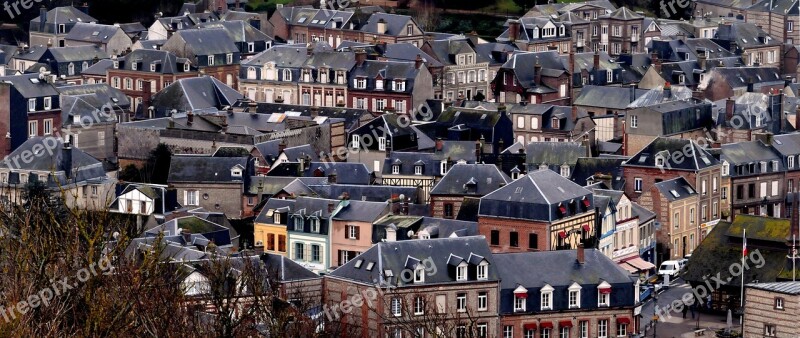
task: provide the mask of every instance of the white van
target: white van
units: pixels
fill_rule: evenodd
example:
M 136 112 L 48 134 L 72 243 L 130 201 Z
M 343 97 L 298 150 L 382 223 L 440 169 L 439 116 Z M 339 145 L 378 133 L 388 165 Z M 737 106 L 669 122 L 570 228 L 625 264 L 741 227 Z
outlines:
M 668 261 L 664 261 L 661 265 L 658 272 L 659 275 L 669 275 L 672 279 L 677 275 L 681 268 L 680 262 L 675 260 L 670 260 Z

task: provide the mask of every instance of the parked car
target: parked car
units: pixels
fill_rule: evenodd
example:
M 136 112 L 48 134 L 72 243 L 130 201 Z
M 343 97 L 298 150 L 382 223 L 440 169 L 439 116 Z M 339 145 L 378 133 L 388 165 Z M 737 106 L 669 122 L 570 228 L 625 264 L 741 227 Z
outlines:
M 682 267 L 680 261 L 674 260 L 670 260 L 668 261 L 664 261 L 661 265 L 658 272 L 659 275 L 668 275 L 672 278 L 676 277 Z

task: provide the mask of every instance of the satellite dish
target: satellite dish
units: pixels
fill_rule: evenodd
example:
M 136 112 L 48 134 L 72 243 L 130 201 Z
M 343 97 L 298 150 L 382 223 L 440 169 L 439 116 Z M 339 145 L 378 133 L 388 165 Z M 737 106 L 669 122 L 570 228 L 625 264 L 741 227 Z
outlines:
M 407 237 L 409 238 L 413 238 L 414 234 L 414 231 L 413 230 L 409 230 L 407 233 Z

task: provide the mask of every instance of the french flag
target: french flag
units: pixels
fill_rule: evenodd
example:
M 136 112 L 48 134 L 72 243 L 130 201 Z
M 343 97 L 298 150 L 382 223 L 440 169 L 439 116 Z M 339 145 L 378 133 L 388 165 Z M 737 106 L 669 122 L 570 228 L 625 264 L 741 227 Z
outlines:
M 747 249 L 746 232 L 747 231 L 743 230 L 743 247 L 742 251 L 743 257 L 746 257 L 748 252 Z

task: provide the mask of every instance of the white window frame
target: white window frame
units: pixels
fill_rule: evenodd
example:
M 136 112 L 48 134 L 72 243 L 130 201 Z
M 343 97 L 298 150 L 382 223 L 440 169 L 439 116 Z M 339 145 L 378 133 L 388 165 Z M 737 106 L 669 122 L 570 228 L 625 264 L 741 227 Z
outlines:
M 549 310 L 553 310 L 553 288 L 548 285 L 542 288 L 540 299 L 541 311 Z
M 514 296 L 514 312 L 525 312 L 526 310 L 526 298 L 523 298 Z
M 457 266 L 456 269 L 456 281 L 466 281 L 468 277 L 467 270 L 467 264 L 463 262 Z
M 28 100 L 28 111 L 31 112 L 36 110 L 36 99 L 34 98 Z
M 477 265 L 477 279 L 480 280 L 487 280 L 488 278 L 488 263 L 485 261 L 483 261 Z
M 641 192 L 643 187 L 643 179 L 641 178 L 638 177 L 634 178 L 634 191 L 637 192 Z
M 208 66 L 213 66 L 214 64 L 215 58 L 214 60 L 214 55 L 210 55 L 208 56 L 207 57 L 207 62 Z
M 465 293 L 458 293 L 456 296 L 456 308 L 457 312 L 461 312 L 462 313 L 467 311 L 467 294 Z
M 391 303 L 390 310 L 393 316 L 396 317 L 401 317 L 402 315 L 402 299 L 399 297 L 395 297 L 391 299 Z
M 378 147 L 380 151 L 385 151 L 386 149 L 386 138 L 384 137 L 378 137 Z
M 597 335 L 598 333 L 598 338 L 607 338 L 608 336 L 608 320 L 604 319 L 600 319 L 602 320 L 598 320 L 598 330 Z
M 631 115 L 631 120 L 630 127 L 633 128 L 638 128 L 638 116 L 636 115 Z
M 478 294 L 477 309 L 479 311 L 484 311 L 488 310 L 488 292 L 481 292 Z
M 45 97 L 43 98 L 44 106 L 44 110 L 50 110 L 52 107 L 52 98 L 50 97 Z

